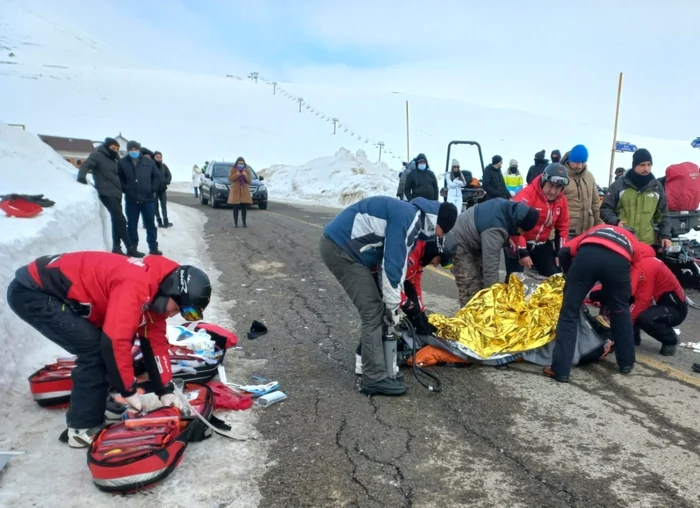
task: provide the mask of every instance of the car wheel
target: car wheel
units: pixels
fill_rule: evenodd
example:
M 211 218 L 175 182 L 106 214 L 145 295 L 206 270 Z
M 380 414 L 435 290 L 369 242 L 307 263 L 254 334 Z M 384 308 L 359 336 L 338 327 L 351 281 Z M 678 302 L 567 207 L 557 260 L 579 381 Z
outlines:
M 268 202 L 266 201 L 260 201 L 259 204 L 259 209 L 262 210 L 266 210 L 268 206 Z
M 219 204 L 212 196 L 211 201 L 211 206 L 214 210 L 215 209 L 219 208 Z
M 204 197 L 204 194 L 201 188 L 200 190 L 200 204 L 202 205 L 206 205 L 208 204 L 208 200 Z

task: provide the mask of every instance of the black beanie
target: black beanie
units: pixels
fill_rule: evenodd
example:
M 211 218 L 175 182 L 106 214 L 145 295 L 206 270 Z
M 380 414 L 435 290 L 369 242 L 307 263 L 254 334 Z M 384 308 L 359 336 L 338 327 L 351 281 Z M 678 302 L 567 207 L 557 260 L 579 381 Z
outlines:
M 494 155 L 492 158 L 492 164 L 494 165 L 499 163 L 502 162 L 503 158 L 499 155 Z
M 155 151 L 154 153 L 153 151 L 153 156 L 155 159 L 155 156 L 160 155 L 162 156 L 162 153 L 159 151 Z
M 141 146 L 137 141 L 131 140 L 133 141 L 128 141 L 127 146 L 127 150 L 130 151 L 133 149 L 141 150 Z
M 545 156 L 546 154 L 545 150 L 541 150 L 541 151 L 536 153 L 534 157 L 535 160 L 545 160 Z
M 537 224 L 539 217 L 539 211 L 535 208 L 529 207 L 528 211 L 523 219 L 520 224 L 520 228 L 521 228 L 525 231 L 529 231 L 534 228 Z
M 148 148 L 144 147 L 142 147 L 140 151 L 142 155 L 149 155 L 152 159 L 153 157 L 153 152 L 151 152 Z
M 449 202 L 444 202 L 440 204 L 437 221 L 437 225 L 439 225 L 443 231 L 444 234 L 448 233 L 454 226 L 457 219 L 458 213 L 457 209 L 455 205 Z
M 633 157 L 633 162 L 632 167 L 633 169 L 643 162 L 648 162 L 653 164 L 652 157 L 650 153 L 647 149 L 641 148 L 634 152 Z
M 106 137 L 104 141 L 104 146 L 108 148 L 113 145 L 120 146 L 120 145 L 114 138 Z

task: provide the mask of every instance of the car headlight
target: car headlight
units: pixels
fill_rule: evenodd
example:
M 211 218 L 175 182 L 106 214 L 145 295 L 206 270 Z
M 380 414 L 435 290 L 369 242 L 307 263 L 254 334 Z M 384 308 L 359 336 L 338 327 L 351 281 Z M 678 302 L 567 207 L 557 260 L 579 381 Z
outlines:
M 214 184 L 217 189 L 226 190 L 229 188 L 224 184 L 220 183 L 216 183 Z
M 258 187 L 257 191 L 258 190 L 259 191 L 263 191 L 267 190 L 266 185 L 262 184 Z

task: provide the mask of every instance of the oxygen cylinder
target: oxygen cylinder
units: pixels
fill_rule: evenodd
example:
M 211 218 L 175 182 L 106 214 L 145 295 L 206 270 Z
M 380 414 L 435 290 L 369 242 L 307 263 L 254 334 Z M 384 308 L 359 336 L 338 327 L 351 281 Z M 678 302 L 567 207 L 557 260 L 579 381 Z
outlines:
M 383 337 L 383 342 L 385 366 L 388 377 L 392 379 L 395 379 L 398 373 L 397 356 L 397 349 L 398 339 L 394 332 L 393 328 L 387 328 Z

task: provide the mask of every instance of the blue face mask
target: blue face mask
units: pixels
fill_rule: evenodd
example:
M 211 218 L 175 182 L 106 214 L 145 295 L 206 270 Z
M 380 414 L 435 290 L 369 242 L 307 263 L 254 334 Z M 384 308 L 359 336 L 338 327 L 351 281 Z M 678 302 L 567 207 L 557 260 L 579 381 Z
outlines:
M 421 171 L 426 169 L 427 168 L 427 164 L 418 164 L 417 166 L 418 170 L 422 170 Z
M 130 150 L 129 155 L 132 159 L 136 159 L 140 157 L 140 152 L 136 151 L 131 151 Z
M 242 169 L 246 168 L 245 167 L 245 165 L 240 163 L 238 165 L 237 163 L 237 168 Z

